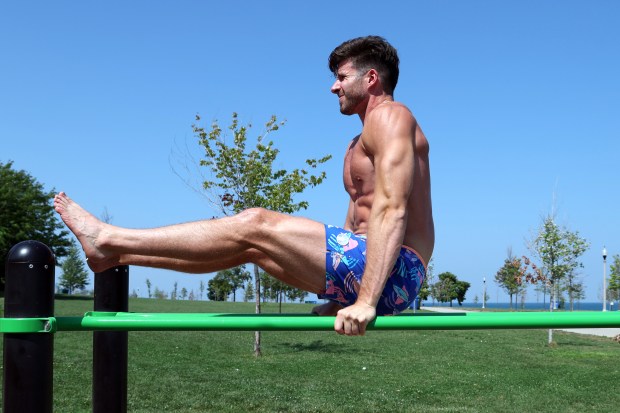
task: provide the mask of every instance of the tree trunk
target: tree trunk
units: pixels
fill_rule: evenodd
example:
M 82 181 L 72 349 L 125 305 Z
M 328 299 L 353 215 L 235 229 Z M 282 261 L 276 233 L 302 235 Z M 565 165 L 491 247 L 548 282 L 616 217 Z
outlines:
M 550 290 L 550 296 L 549 294 L 550 300 L 550 312 L 553 312 L 553 308 L 555 300 L 555 293 L 554 286 L 552 283 Z M 551 345 L 553 341 L 553 330 L 549 328 L 548 333 L 548 345 Z
M 261 313 L 260 291 L 260 278 L 258 265 L 254 264 L 255 288 L 255 298 L 256 296 L 255 302 L 256 304 L 255 311 L 256 315 Z M 260 330 L 255 332 L 254 353 L 255 357 L 259 357 L 262 355 L 261 350 L 261 334 Z
M 281 315 L 282 311 L 282 305 L 283 295 L 283 291 L 284 290 L 280 289 L 279 294 L 279 312 Z

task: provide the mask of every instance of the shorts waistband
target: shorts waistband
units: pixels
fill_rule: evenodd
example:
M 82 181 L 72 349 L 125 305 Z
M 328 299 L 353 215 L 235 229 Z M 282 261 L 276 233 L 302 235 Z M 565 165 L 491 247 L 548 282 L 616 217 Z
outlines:
M 427 268 L 427 264 L 420 254 L 413 248 L 405 245 L 403 243 L 402 247 L 414 253 L 422 263 L 426 272 Z

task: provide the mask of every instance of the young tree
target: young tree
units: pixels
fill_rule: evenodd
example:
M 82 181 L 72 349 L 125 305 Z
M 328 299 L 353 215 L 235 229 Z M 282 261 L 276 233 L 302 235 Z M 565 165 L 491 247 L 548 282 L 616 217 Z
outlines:
M 213 122 L 209 131 L 196 124 L 192 125 L 193 131 L 204 151 L 205 157 L 199 161 L 200 166 L 206 168 L 208 176 L 203 175 L 202 192 L 223 215 L 235 214 L 249 208 L 260 207 L 283 213 L 292 213 L 308 207 L 308 201 L 296 201 L 296 195 L 301 193 L 309 186 L 313 187 L 322 183 L 326 176 L 325 171 L 315 175 L 309 173 L 307 169 L 295 169 L 291 171 L 276 169 L 274 164 L 279 153 L 272 142 L 266 138 L 285 124 L 278 121 L 274 115 L 265 125 L 265 131 L 256 138 L 254 148 L 249 151 L 247 134 L 252 125 L 240 126 L 237 113 L 233 113 L 231 125 L 227 128 L 233 136 L 227 140 L 226 134 L 219 125 L 217 121 Z M 256 313 L 260 313 L 260 279 L 258 266 L 254 265 L 254 271 L 256 298 Z M 307 168 L 314 169 L 330 159 L 331 154 L 319 159 L 306 159 Z M 254 354 L 260 357 L 260 332 L 255 332 Z M 196 122 L 200 122 L 200 117 L 196 115 Z
M 181 299 L 184 300 L 186 299 L 188 294 L 188 291 L 184 286 L 181 290 Z
M 69 249 L 68 255 L 61 265 L 62 275 L 60 278 L 60 286 L 67 289 L 71 295 L 77 289 L 83 289 L 88 283 L 88 278 L 89 274 L 86 270 L 84 262 L 81 257 L 80 251 L 73 240 Z
M 148 298 L 152 298 L 151 289 L 152 285 L 150 279 L 147 278 L 146 280 L 146 284 L 147 288 Z
M 498 271 L 495 276 L 495 282 L 509 295 L 510 299 L 510 308 L 513 309 L 513 296 L 517 294 L 519 289 L 519 285 L 517 282 L 517 278 L 519 274 L 520 263 L 514 261 L 513 262 L 514 258 L 507 258 L 504 262 L 504 264 Z
M 512 249 L 509 247 L 507 256 L 502 267 L 498 271 L 495 276 L 495 282 L 510 296 L 510 308 L 513 309 L 513 295 L 515 298 L 515 305 L 516 307 L 517 298 L 521 291 L 525 289 L 523 284 L 520 278 L 522 267 L 521 259 L 517 258 L 512 255 Z
M 544 276 L 550 285 L 550 292 L 551 296 L 550 305 L 550 310 L 553 310 L 553 303 L 560 295 L 561 282 L 564 280 L 572 273 L 584 265 L 578 260 L 589 247 L 589 243 L 584 239 L 580 237 L 578 232 L 572 232 L 564 227 L 559 227 L 555 222 L 553 216 L 548 216 L 543 221 L 536 235 L 530 244 L 530 250 L 539 258 Z
M 561 282 L 571 273 L 584 266 L 578 259 L 589 247 L 588 242 L 579 236 L 578 232 L 572 232 L 564 227 L 560 227 L 555 223 L 553 215 L 548 215 L 543 221 L 529 247 L 532 252 L 539 258 L 542 269 L 539 273 L 544 274 L 545 281 L 549 284 L 550 296 L 550 311 L 553 311 L 553 303 L 559 300 Z M 552 344 L 553 340 L 553 329 L 548 329 L 548 344 Z
M 0 263 L 2 270 L 0 274 L 0 291 L 4 291 L 4 277 L 5 259 L 10 249 L 19 242 L 32 239 L 45 243 L 52 249 L 57 259 L 67 256 L 72 243 L 68 232 L 55 213 L 51 201 L 54 195 L 55 191 L 46 192 L 42 184 L 25 171 L 17 171 L 12 168 L 13 162 L 0 163 Z

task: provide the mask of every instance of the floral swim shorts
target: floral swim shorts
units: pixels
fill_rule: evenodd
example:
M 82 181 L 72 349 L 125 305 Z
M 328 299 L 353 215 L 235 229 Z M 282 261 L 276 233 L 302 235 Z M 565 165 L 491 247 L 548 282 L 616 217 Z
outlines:
M 354 304 L 357 298 L 366 262 L 366 238 L 335 226 L 325 225 L 326 235 L 326 285 L 325 290 L 318 294 L 319 298 L 334 301 L 346 306 Z M 415 299 L 423 282 L 426 272 L 425 264 L 414 250 L 403 245 L 377 305 L 377 315 L 395 315 L 408 308 Z

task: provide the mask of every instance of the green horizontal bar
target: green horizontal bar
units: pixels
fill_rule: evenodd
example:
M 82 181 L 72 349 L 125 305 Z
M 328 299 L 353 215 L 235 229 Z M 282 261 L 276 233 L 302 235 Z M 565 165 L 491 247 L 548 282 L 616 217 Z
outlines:
M 323 317 L 305 314 L 244 314 L 222 313 L 162 313 L 88 312 L 83 317 L 31 318 L 0 318 L 0 333 L 52 333 L 58 331 L 197 331 L 201 330 L 220 331 L 326 331 L 333 330 L 335 317 Z M 379 317 L 369 325 L 367 329 L 382 330 L 457 330 L 482 329 L 613 328 L 620 328 L 620 312 L 474 312 L 464 313 L 421 313 Z
M 58 331 L 93 330 L 144 331 L 179 330 L 244 331 L 274 331 L 278 330 L 295 331 L 306 331 L 333 330 L 335 317 L 325 317 L 302 314 L 234 314 L 182 313 L 105 313 L 91 312 L 80 318 L 57 318 Z M 456 330 L 479 329 L 521 329 L 574 328 L 620 328 L 620 312 L 498 312 L 494 313 L 473 312 L 469 313 L 422 313 L 379 317 L 369 325 L 367 329 L 382 330 Z
M 52 333 L 56 331 L 56 319 L 52 317 L 46 318 L 0 318 L 0 333 L 14 333 L 18 334 L 27 333 Z

